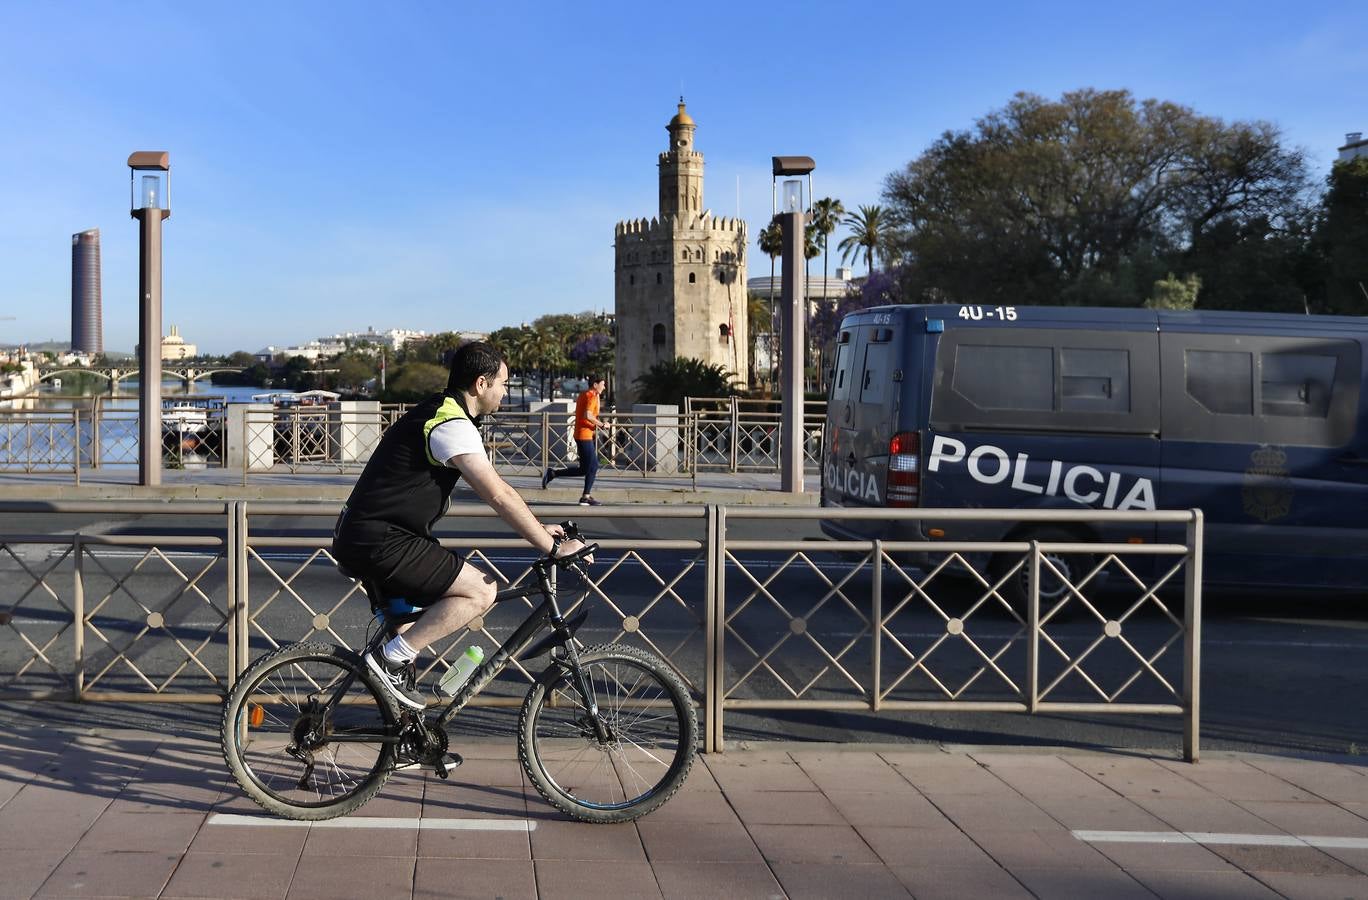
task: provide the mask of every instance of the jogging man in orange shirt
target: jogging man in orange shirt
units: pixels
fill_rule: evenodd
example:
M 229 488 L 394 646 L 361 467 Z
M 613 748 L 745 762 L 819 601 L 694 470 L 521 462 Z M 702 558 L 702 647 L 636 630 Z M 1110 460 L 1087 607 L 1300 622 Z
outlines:
M 557 470 L 548 468 L 543 476 L 542 483 L 543 490 L 555 477 L 584 477 L 584 491 L 579 501 L 579 505 L 594 506 L 601 505 L 591 494 L 598 467 L 598 459 L 595 441 L 595 430 L 604 423 L 599 417 L 600 396 L 606 387 L 606 380 L 602 375 L 589 375 L 589 387 L 578 395 L 575 416 L 574 438 L 578 454 L 578 466 Z

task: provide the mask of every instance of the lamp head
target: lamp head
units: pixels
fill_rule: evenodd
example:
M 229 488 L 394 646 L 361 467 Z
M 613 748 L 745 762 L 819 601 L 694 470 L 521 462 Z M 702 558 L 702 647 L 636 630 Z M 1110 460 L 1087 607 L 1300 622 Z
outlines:
M 130 168 L 130 214 L 136 218 L 144 210 L 155 209 L 161 211 L 161 218 L 170 216 L 170 198 L 169 152 L 161 151 L 138 151 L 130 155 L 127 163 Z

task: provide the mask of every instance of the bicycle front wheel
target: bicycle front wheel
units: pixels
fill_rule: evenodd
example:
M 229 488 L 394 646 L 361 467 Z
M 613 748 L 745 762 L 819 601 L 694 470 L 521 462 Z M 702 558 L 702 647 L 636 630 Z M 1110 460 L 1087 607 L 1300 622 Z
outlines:
M 576 819 L 598 823 L 629 822 L 659 807 L 677 791 L 686 778 L 694 758 L 697 739 L 697 718 L 687 687 L 658 657 L 629 646 L 611 644 L 587 648 L 578 655 L 591 694 L 587 701 L 568 665 L 553 666 L 534 686 L 523 705 L 519 733 L 519 755 L 530 780 L 552 805 Z M 592 718 L 593 705 L 607 729 L 607 741 L 600 738 Z
M 227 765 L 244 792 L 265 809 L 284 818 L 321 821 L 353 812 L 378 792 L 392 773 L 397 729 L 397 711 L 385 690 L 373 684 L 361 658 L 347 650 L 320 644 L 293 644 L 278 649 L 255 662 L 237 682 L 226 703 L 221 724 L 222 748 Z

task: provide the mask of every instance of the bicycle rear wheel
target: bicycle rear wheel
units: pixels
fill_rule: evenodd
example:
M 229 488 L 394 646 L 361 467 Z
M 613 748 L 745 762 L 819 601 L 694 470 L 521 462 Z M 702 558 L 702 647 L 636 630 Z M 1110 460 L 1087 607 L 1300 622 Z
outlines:
M 587 705 L 568 666 L 558 665 L 547 671 L 529 693 L 523 705 L 519 733 L 519 755 L 530 780 L 552 805 L 576 819 L 598 823 L 629 822 L 659 807 L 679 789 L 692 766 L 697 742 L 697 717 L 689 693 L 675 673 L 657 657 L 629 646 L 609 644 L 585 649 L 578 656 L 595 705 L 610 733 L 608 742 L 599 740 Z
M 351 813 L 377 793 L 392 774 L 398 713 L 386 691 L 373 684 L 361 658 L 347 650 L 320 644 L 293 644 L 278 649 L 255 662 L 237 682 L 226 703 L 221 724 L 222 748 L 228 767 L 243 790 L 264 809 L 289 819 L 323 820 Z

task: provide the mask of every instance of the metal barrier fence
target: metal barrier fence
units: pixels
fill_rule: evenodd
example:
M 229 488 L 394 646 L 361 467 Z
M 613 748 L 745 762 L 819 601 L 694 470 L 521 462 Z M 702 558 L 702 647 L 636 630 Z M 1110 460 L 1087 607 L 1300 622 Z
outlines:
M 222 408 L 208 409 L 203 427 L 194 422 L 194 431 L 164 419 L 162 450 L 167 469 L 230 468 L 240 470 L 245 485 L 252 475 L 346 474 L 360 472 L 386 429 L 407 409 L 400 404 L 359 410 L 312 407 L 246 409 L 236 418 Z M 768 404 L 731 399 L 687 404 L 694 407 L 678 414 L 608 413 L 598 436 L 601 472 L 694 480 L 699 472 L 778 472 L 781 418 Z M 98 402 L 91 407 L 60 413 L 0 410 L 0 472 L 35 473 L 70 472 L 79 484 L 80 469 L 138 465 L 138 411 L 129 409 L 108 409 Z M 545 468 L 574 466 L 573 416 L 566 413 L 503 411 L 483 427 L 491 460 L 503 474 L 539 475 Z M 814 472 L 820 467 L 825 404 L 809 403 L 804 422 L 804 465 Z
M 748 472 L 779 471 L 780 436 L 782 417 L 780 402 L 736 397 L 714 398 L 690 398 L 685 398 L 685 410 L 695 424 L 693 445 L 696 449 L 697 468 L 703 471 Z M 806 469 L 819 470 L 827 403 L 823 401 L 809 401 L 804 404 L 803 425 L 804 464 Z
M 131 409 L 107 409 L 100 396 L 91 406 L 59 411 L 0 410 L 0 472 L 24 474 L 70 472 L 78 485 L 81 468 L 92 469 L 138 465 L 140 433 L 138 411 Z M 222 468 L 227 437 L 226 418 L 223 408 L 204 409 L 205 421 L 179 425 L 164 421 L 162 448 L 164 466 L 175 469 Z
M 26 474 L 54 472 L 71 472 L 78 484 L 80 471 L 81 424 L 79 411 L 73 410 L 67 413 L 9 412 L 0 417 L 0 472 L 18 472 Z
M 1200 512 L 1080 512 L 1001 510 L 825 510 L 701 507 L 586 508 L 576 515 L 605 522 L 601 559 L 566 606 L 592 609 L 585 640 L 631 642 L 662 655 L 688 684 L 704 716 L 706 750 L 721 750 L 727 712 L 801 710 L 1056 712 L 1182 715 L 1186 757 L 1198 756 L 1202 524 Z M 216 702 L 253 658 L 285 642 L 317 640 L 358 647 L 370 618 L 358 586 L 338 574 L 328 551 L 333 504 L 100 502 L 0 503 L 0 698 Z M 821 519 L 863 519 L 933 522 L 986 521 L 1181 527 L 1184 540 L 1174 543 L 871 541 L 815 540 Z M 129 514 L 174 516 L 174 524 L 147 534 L 44 534 L 22 529 L 26 516 L 56 513 L 112 517 Z M 420 657 L 420 671 L 430 684 L 469 641 L 493 648 L 527 613 L 504 603 Z M 508 585 L 527 579 L 535 556 L 519 538 L 447 539 Z M 513 665 L 476 702 L 488 706 L 518 705 L 532 674 Z M 314 516 L 319 525 L 290 532 L 255 530 L 251 522 L 259 516 Z M 614 537 L 605 529 L 617 520 L 674 532 L 670 538 Z M 1023 576 L 1027 587 L 1025 609 L 1012 605 L 1007 583 Z M 484 506 L 461 506 L 461 518 L 493 516 Z M 1050 584 L 1053 600 L 1041 600 L 1041 583 Z M 545 508 L 545 519 L 564 514 L 564 508 Z

